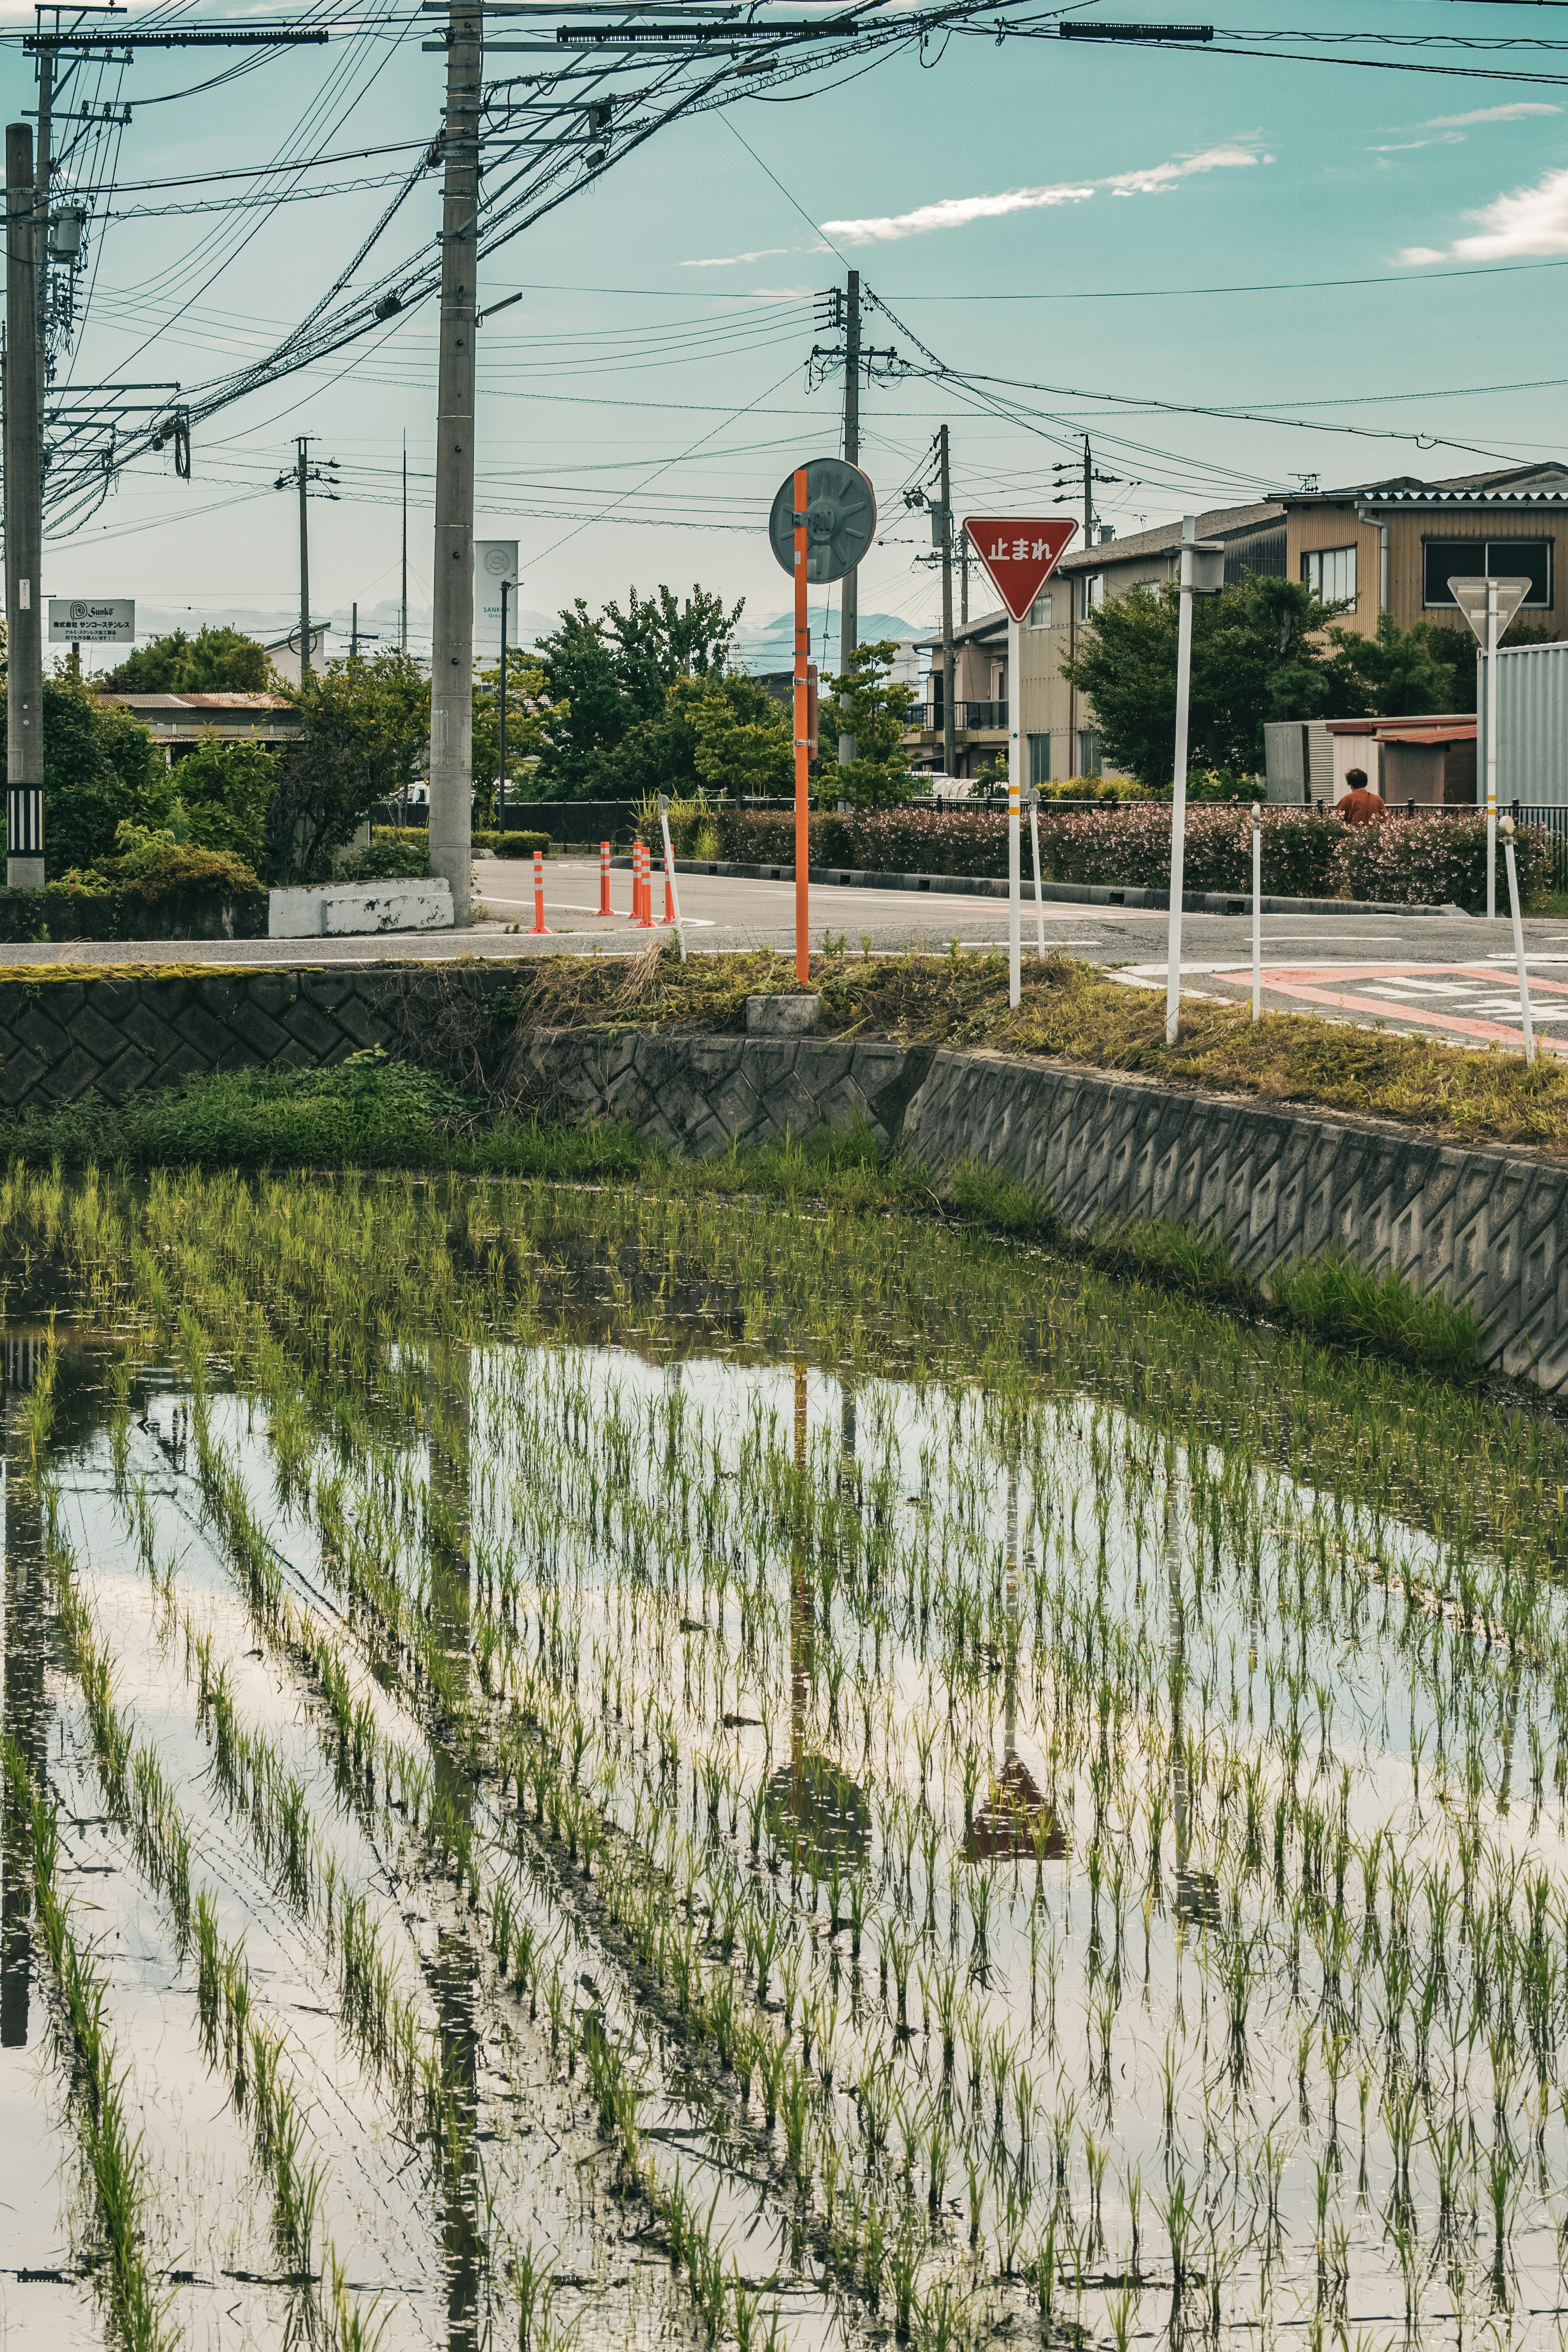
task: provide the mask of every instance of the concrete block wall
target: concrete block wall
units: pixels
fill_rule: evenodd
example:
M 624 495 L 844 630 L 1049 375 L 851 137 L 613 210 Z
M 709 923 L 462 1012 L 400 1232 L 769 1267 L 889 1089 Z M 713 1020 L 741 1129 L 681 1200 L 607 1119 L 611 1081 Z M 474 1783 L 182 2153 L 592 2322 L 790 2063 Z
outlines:
M 1368 1268 L 1401 1267 L 1415 1285 L 1469 1306 L 1481 1323 L 1490 1364 L 1557 1392 L 1568 1387 L 1568 1167 L 1500 1147 L 1450 1145 L 1386 1122 L 1161 1087 L 1134 1077 L 924 1046 L 682 1035 L 647 1031 L 601 1040 L 539 1034 L 525 1048 L 537 1101 L 569 1118 L 620 1118 L 676 1147 L 703 1153 L 862 1118 L 884 1141 L 943 1173 L 969 1155 L 1045 1192 L 1068 1227 L 1084 1230 L 1101 1219 L 1167 1218 L 1224 1237 L 1239 1262 L 1261 1275 L 1337 1245 Z
M 92 1090 L 116 1103 L 140 1088 L 176 1084 L 188 1076 L 266 1063 L 302 1067 L 334 1064 L 363 1046 L 390 1043 L 386 980 L 372 972 L 231 971 L 0 982 L 0 1100 L 8 1109 L 49 1106 Z

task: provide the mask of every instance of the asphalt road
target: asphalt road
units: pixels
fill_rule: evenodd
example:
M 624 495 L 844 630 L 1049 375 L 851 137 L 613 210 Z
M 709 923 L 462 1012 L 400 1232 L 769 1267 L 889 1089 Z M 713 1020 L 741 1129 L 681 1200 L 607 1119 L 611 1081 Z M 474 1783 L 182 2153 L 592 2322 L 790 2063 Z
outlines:
M 1506 919 L 1346 914 L 1268 916 L 1261 922 L 1265 1004 L 1479 1043 L 1518 1045 L 1520 1030 L 1511 927 Z M 482 860 L 475 866 L 480 913 L 472 931 L 292 941 L 17 944 L 0 951 L 5 966 L 98 967 L 163 962 L 230 968 L 510 957 L 560 951 L 639 953 L 654 935 L 630 923 L 631 873 L 612 873 L 612 918 L 600 917 L 598 859 L 564 857 L 545 861 L 545 937 L 533 937 L 532 867 L 523 861 Z M 1008 908 L 1001 899 L 817 885 L 811 891 L 810 944 L 819 950 L 827 936 L 869 951 L 980 950 L 1007 942 Z M 689 875 L 677 877 L 689 948 L 715 953 L 793 946 L 794 884 Z M 1167 917 L 1157 909 L 1099 908 L 1046 900 L 1042 919 L 1046 944 L 1109 968 L 1132 986 L 1164 987 Z M 1214 998 L 1247 997 L 1250 988 L 1250 917 L 1186 915 L 1183 929 L 1183 992 Z M 1531 918 L 1524 926 L 1538 1034 L 1568 1052 L 1568 921 Z M 1024 952 L 1037 952 L 1039 928 L 1026 886 Z M 654 877 L 654 914 L 664 914 L 664 881 Z

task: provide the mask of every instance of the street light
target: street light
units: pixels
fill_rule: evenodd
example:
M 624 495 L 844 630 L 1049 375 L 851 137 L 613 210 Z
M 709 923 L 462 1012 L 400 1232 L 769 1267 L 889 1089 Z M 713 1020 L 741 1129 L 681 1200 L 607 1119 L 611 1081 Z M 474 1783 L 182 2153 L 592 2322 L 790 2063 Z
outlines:
M 1196 518 L 1184 517 L 1180 565 L 1176 728 L 1170 876 L 1166 1024 L 1166 1045 L 1176 1043 L 1178 1023 L 1192 622 L 1192 600 L 1195 595 L 1218 593 L 1224 586 L 1224 543 L 1196 539 Z

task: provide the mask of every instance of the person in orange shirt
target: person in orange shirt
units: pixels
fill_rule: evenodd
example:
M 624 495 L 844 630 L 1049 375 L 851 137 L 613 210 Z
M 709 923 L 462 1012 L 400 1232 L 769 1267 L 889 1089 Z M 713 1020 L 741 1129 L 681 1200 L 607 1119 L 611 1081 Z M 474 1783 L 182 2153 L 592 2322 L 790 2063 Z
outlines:
M 1386 804 L 1379 793 L 1368 789 L 1365 772 L 1355 769 L 1347 772 L 1345 781 L 1349 788 L 1335 804 L 1335 814 L 1348 824 L 1354 826 L 1380 823 L 1387 817 Z

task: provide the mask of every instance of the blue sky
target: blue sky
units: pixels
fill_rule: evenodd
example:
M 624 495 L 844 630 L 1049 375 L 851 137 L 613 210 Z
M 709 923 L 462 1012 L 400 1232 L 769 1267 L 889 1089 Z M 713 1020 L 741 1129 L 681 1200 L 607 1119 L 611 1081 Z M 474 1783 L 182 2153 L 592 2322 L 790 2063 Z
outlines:
M 525 614 L 667 582 L 747 597 L 748 621 L 770 620 L 788 594 L 762 530 L 774 488 L 798 457 L 837 446 L 839 384 L 805 390 L 815 295 L 854 264 L 901 321 L 873 311 L 868 340 L 916 360 L 911 333 L 951 367 L 1033 384 L 1028 423 L 988 413 L 983 394 L 908 375 L 863 395 L 863 457 L 882 499 L 882 541 L 862 568 L 862 607 L 927 623 L 938 608 L 927 527 L 898 497 L 946 420 L 958 509 L 1050 511 L 1053 467 L 1088 431 L 1097 452 L 1100 515 L 1121 533 L 1316 472 L 1326 484 L 1395 471 L 1433 475 L 1568 452 L 1558 428 L 1568 247 L 1568 87 L 1217 54 L 955 37 L 939 57 L 899 57 L 841 88 L 792 102 L 748 101 L 673 128 L 485 264 L 481 299 L 524 297 L 481 331 L 478 530 L 520 540 Z M 262 349 L 319 299 L 385 203 L 399 155 L 319 176 L 379 183 L 246 214 L 189 210 L 234 191 L 201 175 L 263 159 L 310 108 L 334 152 L 428 135 L 437 127 L 442 59 L 422 52 L 413 32 L 277 56 L 214 90 L 152 104 L 223 69 L 211 57 L 140 56 L 118 91 L 134 109 L 119 142 L 117 218 L 93 229 L 93 292 L 75 377 L 202 381 Z M 189 483 L 158 457 L 140 464 L 83 531 L 48 548 L 46 585 L 54 594 L 135 594 L 145 616 L 287 621 L 297 593 L 295 505 L 269 486 L 303 431 L 340 465 L 341 495 L 311 509 L 314 606 L 389 627 L 398 586 L 397 467 L 408 435 L 413 639 L 428 636 L 434 320 L 416 311 L 367 348 L 246 400 L 199 431 Z M 1312 29 L 1556 39 L 1541 9 L 1379 0 L 1311 13 Z M 1551 76 L 1568 66 L 1563 50 L 1426 51 L 1427 62 Z M 440 198 L 434 176 L 412 196 L 366 271 L 434 234 Z M 12 44 L 0 54 L 8 120 L 33 102 L 30 70 Z M 1291 425 L 1181 414 L 1183 404 L 1266 406 Z M 1290 32 L 1305 11 L 1252 5 L 1246 22 Z

